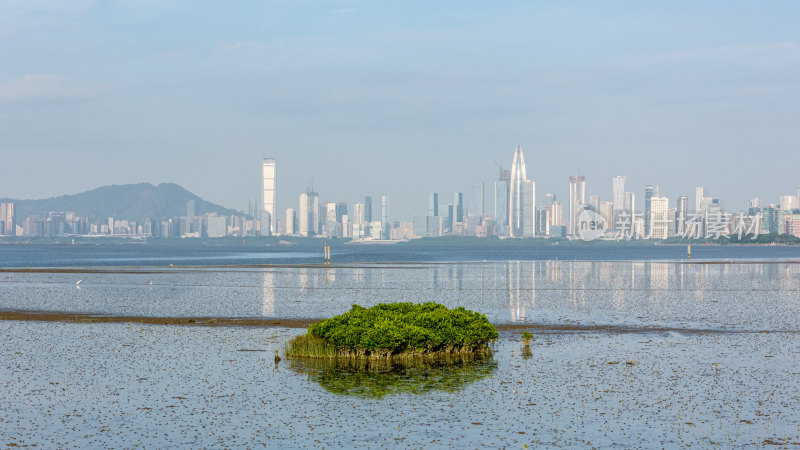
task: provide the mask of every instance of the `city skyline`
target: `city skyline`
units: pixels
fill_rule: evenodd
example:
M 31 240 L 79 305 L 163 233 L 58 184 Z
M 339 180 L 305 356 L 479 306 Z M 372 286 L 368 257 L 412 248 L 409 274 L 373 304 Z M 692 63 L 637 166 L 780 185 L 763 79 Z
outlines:
M 569 205 L 565 219 L 559 197 L 551 192 L 539 193 L 543 200 L 531 202 L 522 196 L 536 198 L 534 180 L 528 180 L 521 145 L 515 147 L 510 173 L 500 167 L 500 174 L 494 185 L 494 215 L 485 216 L 485 182 L 472 182 L 472 199 L 465 199 L 463 192 L 453 192 L 453 201 L 438 224 L 439 234 L 456 232 L 454 225 L 461 224 L 460 233 L 464 232 L 468 218 L 491 219 L 498 228 L 488 233 L 512 237 L 550 236 L 549 227 L 565 224 L 564 236 L 578 237 L 578 213 L 586 207 L 601 214 L 607 221 L 611 230 L 617 228 L 620 213 L 629 217 L 640 215 L 642 222 L 637 230 L 639 235 L 663 238 L 674 235 L 676 229 L 682 229 L 689 212 L 716 208 L 722 212 L 736 212 L 736 208 L 727 207 L 725 199 L 710 196 L 710 190 L 704 186 L 695 187 L 694 210 L 688 209 L 688 195 L 682 195 L 670 201 L 669 197 L 660 195 L 660 185 L 645 185 L 641 215 L 634 201 L 636 194 L 626 190 L 626 177 L 620 174 L 611 178 L 613 201 L 601 201 L 604 197 L 592 192 L 587 203 L 586 177 L 582 175 L 569 175 Z M 308 236 L 324 234 L 325 224 L 330 221 L 331 207 L 335 205 L 334 216 L 339 228 L 332 237 L 355 237 L 347 229 L 355 223 L 365 227 L 357 238 L 370 237 L 369 227 L 374 225 L 371 219 L 372 196 L 366 195 L 362 204 L 339 201 L 320 200 L 319 194 L 309 187 L 301 194 L 298 207 L 277 208 L 275 201 L 278 191 L 276 182 L 277 164 L 276 158 L 262 158 L 259 189 L 259 211 L 253 211 L 253 199 L 250 200 L 251 215 L 260 225 L 250 225 L 249 230 L 260 226 L 260 234 L 265 236 L 292 233 Z M 795 210 L 800 208 L 800 185 L 795 194 L 780 195 L 776 202 L 753 197 L 748 202 L 748 208 L 738 210 L 751 215 L 763 205 L 778 210 Z M 382 194 L 379 233 L 371 237 L 386 239 L 389 235 L 389 224 L 406 221 L 423 215 L 415 214 L 411 217 L 389 217 L 388 212 L 388 196 Z M 201 227 L 194 222 L 194 200 L 187 204 L 186 225 L 180 224 L 180 234 L 195 235 Z M 439 216 L 438 193 L 429 193 L 427 205 L 428 216 Z M 657 230 L 650 222 L 653 217 L 666 221 L 668 213 L 675 224 L 670 230 Z M 13 203 L 2 203 L 1 219 L 4 233 L 11 222 L 5 210 L 13 210 Z M 363 214 L 364 218 L 342 224 L 342 216 L 348 216 L 348 204 L 354 204 L 351 211 Z M 651 202 L 657 202 L 657 212 L 652 215 Z M 541 207 L 551 209 L 539 218 Z M 503 223 L 506 219 L 516 227 L 506 227 Z M 498 205 L 504 212 L 498 221 Z M 290 216 L 295 222 L 288 226 Z M 471 210 L 464 204 L 473 205 Z M 481 211 L 476 215 L 474 208 Z M 426 229 L 435 225 L 427 224 Z

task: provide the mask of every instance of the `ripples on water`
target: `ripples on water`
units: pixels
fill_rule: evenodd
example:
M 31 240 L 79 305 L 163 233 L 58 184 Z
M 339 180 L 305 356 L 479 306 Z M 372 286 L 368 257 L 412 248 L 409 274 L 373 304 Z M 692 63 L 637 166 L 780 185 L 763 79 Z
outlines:
M 574 324 L 581 332 L 537 332 L 528 352 L 522 352 L 518 331 L 501 331 L 492 360 L 440 368 L 375 367 L 367 371 L 345 365 L 284 359 L 275 367 L 273 353 L 303 329 L 16 322 L 0 321 L 0 445 L 35 444 L 44 447 L 186 446 L 349 447 L 455 447 L 588 446 L 603 447 L 748 446 L 800 443 L 800 324 L 800 264 L 786 262 L 692 263 L 653 261 L 498 261 L 475 263 L 430 263 L 236 269 L 157 268 L 127 274 L 115 269 L 108 273 L 0 273 L 0 309 L 61 311 L 119 315 L 302 318 L 322 318 L 348 311 L 352 303 L 368 306 L 387 301 L 434 301 L 484 312 L 494 324 Z M 622 333 L 592 329 L 588 325 L 630 326 L 636 332 Z
M 527 446 L 658 448 L 682 446 L 707 447 L 759 446 L 768 441 L 789 444 L 799 442 L 800 348 L 796 334 L 569 333 L 537 334 L 531 344 L 532 356 L 523 357 L 517 333 L 502 332 L 491 365 L 454 377 L 461 382 L 456 389 L 439 389 L 448 374 L 382 379 L 362 374 L 357 383 L 327 378 L 331 368 L 299 368 L 284 360 L 275 367 L 272 351 L 303 330 L 247 328 L 223 328 L 106 324 L 91 325 L 0 322 L 4 344 L 0 349 L 0 443 L 35 444 L 47 448 L 75 446 L 82 447 L 182 446 L 187 447 L 406 447 L 518 447 Z M 378 395 L 369 395 L 388 383 L 403 387 Z M 366 395 L 338 395 L 340 389 Z
M 451 307 L 462 306 L 485 313 L 493 323 L 522 323 L 603 325 L 750 330 L 797 330 L 800 308 L 800 263 L 762 263 L 708 264 L 704 263 L 511 261 L 503 262 L 249 269 L 155 269 L 140 273 L 0 273 L 0 309 L 43 310 L 127 315 L 298 318 L 322 318 L 343 313 L 354 304 L 365 306 L 394 301 L 414 302 L 435 301 Z

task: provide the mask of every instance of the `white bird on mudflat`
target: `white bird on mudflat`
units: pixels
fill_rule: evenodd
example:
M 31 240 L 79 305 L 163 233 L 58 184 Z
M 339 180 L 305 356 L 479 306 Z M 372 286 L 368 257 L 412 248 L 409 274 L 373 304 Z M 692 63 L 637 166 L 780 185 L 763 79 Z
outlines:
M 76 283 L 76 285 L 79 285 L 82 281 L 83 280 L 78 280 Z

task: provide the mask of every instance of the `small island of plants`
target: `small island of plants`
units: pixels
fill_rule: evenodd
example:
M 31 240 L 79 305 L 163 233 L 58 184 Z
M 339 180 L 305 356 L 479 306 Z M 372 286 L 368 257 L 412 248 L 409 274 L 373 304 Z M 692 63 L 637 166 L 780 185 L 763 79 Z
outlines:
M 379 304 L 368 309 L 354 304 L 349 312 L 310 325 L 307 334 L 295 338 L 286 345 L 285 354 L 290 357 L 334 358 L 338 357 L 380 359 L 399 357 L 420 357 L 453 355 L 480 356 L 490 355 L 489 343 L 498 337 L 497 331 L 484 315 L 461 307 L 451 309 L 433 302 L 419 304 L 409 303 Z

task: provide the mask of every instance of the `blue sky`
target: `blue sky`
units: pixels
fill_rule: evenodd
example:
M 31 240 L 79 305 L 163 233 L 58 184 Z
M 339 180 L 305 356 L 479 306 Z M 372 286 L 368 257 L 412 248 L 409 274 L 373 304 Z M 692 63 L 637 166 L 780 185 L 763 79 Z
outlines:
M 641 203 L 644 184 L 658 184 L 673 208 L 677 195 L 693 196 L 694 186 L 705 185 L 730 208 L 741 209 L 752 195 L 776 203 L 779 195 L 797 192 L 800 124 L 800 2 L 373 2 L 23 1 L 0 0 L 0 197 L 37 198 L 77 192 L 107 184 L 175 182 L 212 201 L 246 211 L 248 198 L 256 197 L 258 166 L 262 157 L 278 158 L 279 208 L 296 207 L 298 194 L 313 181 L 323 200 L 354 202 L 364 195 L 390 195 L 394 220 L 425 213 L 427 192 L 436 191 L 445 199 L 462 190 L 468 205 L 473 181 L 492 183 L 498 173 L 493 158 L 509 169 L 515 144 L 523 145 L 528 176 L 536 181 L 538 194 L 552 192 L 565 201 L 568 176 L 580 169 L 587 177 L 587 192 L 610 201 L 612 175 L 623 175 Z

